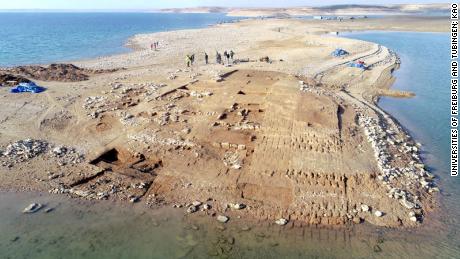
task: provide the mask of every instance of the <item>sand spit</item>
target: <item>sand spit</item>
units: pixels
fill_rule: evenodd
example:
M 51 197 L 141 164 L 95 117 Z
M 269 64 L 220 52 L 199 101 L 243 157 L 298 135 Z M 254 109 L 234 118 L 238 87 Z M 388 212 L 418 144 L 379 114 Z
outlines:
M 402 15 L 415 14 L 421 14 L 433 12 L 439 13 L 440 12 L 449 13 L 450 9 L 449 4 L 411 4 L 389 5 L 336 5 L 317 7 L 309 7 L 305 6 L 301 7 L 275 8 L 236 8 L 214 7 L 179 8 L 164 9 L 157 10 L 161 12 L 172 13 L 227 13 L 227 15 L 232 16 L 259 17 L 259 16 L 268 17 L 310 16 L 317 15 L 350 15 L 354 16 L 359 15 L 393 15 L 398 14 Z
M 81 62 L 76 65 L 88 69 L 126 69 L 91 76 L 84 82 L 37 82 L 49 89 L 41 94 L 9 94 L 6 87 L 0 88 L 0 97 L 4 107 L 0 113 L 0 189 L 37 190 L 89 199 L 107 199 L 146 204 L 151 207 L 172 206 L 188 213 L 203 213 L 231 225 L 231 217 L 247 217 L 269 221 L 279 225 L 302 224 L 339 225 L 366 222 L 381 226 L 412 227 L 420 225 L 435 207 L 437 187 L 420 158 L 420 148 L 396 122 L 374 104 L 375 97 L 391 83 L 391 71 L 400 63 L 397 55 L 383 46 L 365 42 L 340 38 L 323 33 L 330 25 L 292 20 L 254 20 L 202 29 L 168 32 L 135 36 L 131 42 L 138 49 L 131 53 Z M 237 61 L 227 66 L 214 64 L 215 50 L 234 50 Z M 339 58 L 329 55 L 337 47 L 345 48 L 351 54 Z M 185 67 L 185 54 L 196 54 L 196 63 L 190 68 Z M 368 70 L 349 67 L 348 62 L 364 61 Z M 202 57 L 204 50 L 210 54 L 211 64 L 205 65 Z M 160 41 L 159 51 L 152 51 L 148 48 L 153 41 Z M 269 57 L 268 62 L 260 61 L 262 57 Z

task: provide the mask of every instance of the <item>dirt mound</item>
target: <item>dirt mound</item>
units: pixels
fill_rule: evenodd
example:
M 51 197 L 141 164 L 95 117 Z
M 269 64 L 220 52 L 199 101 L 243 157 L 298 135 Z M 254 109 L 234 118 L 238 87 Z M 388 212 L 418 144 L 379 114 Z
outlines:
M 27 78 L 10 74 L 1 74 L 0 72 L 0 86 L 9 86 L 11 87 L 16 85 L 20 83 L 27 83 L 31 81 L 27 79 Z
M 89 79 L 89 76 L 94 74 L 109 73 L 117 71 L 119 69 L 102 70 L 98 70 L 86 69 L 78 67 L 72 64 L 52 64 L 47 67 L 37 66 L 20 66 L 3 70 L 6 72 L 25 76 L 31 78 L 43 81 L 56 81 L 69 82 L 84 81 Z

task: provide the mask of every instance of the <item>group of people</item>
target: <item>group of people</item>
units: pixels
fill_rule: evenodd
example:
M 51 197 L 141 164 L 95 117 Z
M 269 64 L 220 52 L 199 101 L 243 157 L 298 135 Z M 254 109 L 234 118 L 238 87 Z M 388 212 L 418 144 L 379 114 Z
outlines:
M 234 54 L 233 50 L 229 50 L 231 51 L 224 51 L 223 55 L 227 62 L 227 64 L 230 64 L 230 60 L 234 61 L 234 57 L 235 53 Z M 216 63 L 219 64 L 225 64 L 222 59 L 222 57 L 220 53 L 218 52 L 216 52 Z
M 159 46 L 159 42 L 153 42 L 150 47 L 151 47 L 151 50 L 155 50 L 156 51 Z
M 227 64 L 230 64 L 230 60 L 232 61 L 234 60 L 235 52 L 232 50 L 228 51 L 224 51 L 223 55 L 225 60 L 227 61 Z M 189 67 L 193 65 L 195 60 L 195 54 L 190 54 L 192 55 L 186 55 L 186 61 L 187 67 Z M 222 57 L 222 54 L 217 51 L 216 52 L 216 63 L 224 65 L 226 63 L 225 62 Z M 204 53 L 204 58 L 205 64 L 209 64 L 209 56 L 205 51 Z

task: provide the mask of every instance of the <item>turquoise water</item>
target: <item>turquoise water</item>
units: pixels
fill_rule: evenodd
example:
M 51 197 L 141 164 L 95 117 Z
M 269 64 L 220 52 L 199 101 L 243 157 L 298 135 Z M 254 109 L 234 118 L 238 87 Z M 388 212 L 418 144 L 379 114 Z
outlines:
M 375 42 L 394 50 L 401 58 L 401 67 L 393 73 L 397 80 L 391 88 L 414 92 L 416 97 L 405 99 L 384 97 L 380 99 L 379 106 L 391 114 L 406 128 L 417 141 L 423 144 L 423 156 L 431 168 L 448 187 L 460 187 L 458 178 L 449 177 L 450 129 L 450 36 L 446 33 L 377 32 L 366 32 L 362 33 L 353 33 L 346 36 L 351 38 Z M 454 192 L 456 188 L 452 188 Z
M 379 32 L 360 32 L 345 35 L 346 37 L 379 43 L 395 51 L 401 58 L 401 67 L 393 73 L 396 79 L 393 89 L 412 91 L 417 95 L 413 98 L 405 99 L 384 97 L 380 99 L 379 106 L 396 118 L 411 134 L 417 141 L 423 144 L 423 157 L 432 172 L 436 174 L 442 190 L 442 207 L 441 220 L 447 228 L 442 231 L 452 239 L 443 244 L 449 249 L 454 249 L 460 258 L 460 248 L 458 244 L 460 240 L 460 235 L 456 232 L 460 225 L 459 219 L 460 211 L 460 178 L 449 176 L 450 160 L 450 35 L 446 33 Z
M 228 17 L 223 14 L 169 14 L 147 13 L 0 13 L 0 67 L 27 64 L 38 64 L 89 58 L 129 51 L 123 45 L 127 39 L 135 34 L 142 33 L 194 28 L 200 28 L 221 22 L 227 22 L 237 20 L 237 18 Z

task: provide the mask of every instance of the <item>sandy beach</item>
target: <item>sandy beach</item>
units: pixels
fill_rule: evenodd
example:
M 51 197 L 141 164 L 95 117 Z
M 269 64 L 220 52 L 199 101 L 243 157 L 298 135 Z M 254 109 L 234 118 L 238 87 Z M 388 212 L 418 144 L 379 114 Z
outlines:
M 436 211 L 438 189 L 420 157 L 420 143 L 416 143 L 395 120 L 376 105 L 379 95 L 408 96 L 412 94 L 389 89 L 394 79 L 390 73 L 400 65 L 398 55 L 384 46 L 340 37 L 341 32 L 360 30 L 383 30 L 443 32 L 448 30 L 448 20 L 434 17 L 394 17 L 378 19 L 362 19 L 344 22 L 290 19 L 252 19 L 207 28 L 136 35 L 128 43 L 133 52 L 72 63 L 87 70 L 80 73 L 90 73 L 88 80 L 73 82 L 45 81 L 27 77 L 48 90 L 39 94 L 9 94 L 9 87 L 0 87 L 0 100 L 3 104 L 0 113 L 0 190 L 41 191 L 87 199 L 103 199 L 144 204 L 153 208 L 167 206 L 189 213 L 201 213 L 223 221 L 237 217 L 301 226 L 310 224 L 333 225 L 368 222 L 375 225 L 393 227 L 416 227 L 426 223 Z M 231 65 L 216 64 L 215 53 L 232 50 L 237 53 Z M 339 47 L 350 54 L 335 58 L 330 54 Z M 195 54 L 195 64 L 187 68 L 185 56 Z M 366 70 L 347 65 L 359 61 L 365 62 Z M 149 48 L 152 42 L 160 42 L 157 52 Z M 210 64 L 204 64 L 204 51 L 209 54 Z

